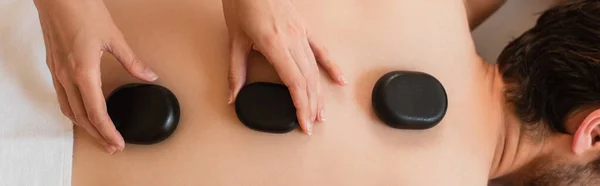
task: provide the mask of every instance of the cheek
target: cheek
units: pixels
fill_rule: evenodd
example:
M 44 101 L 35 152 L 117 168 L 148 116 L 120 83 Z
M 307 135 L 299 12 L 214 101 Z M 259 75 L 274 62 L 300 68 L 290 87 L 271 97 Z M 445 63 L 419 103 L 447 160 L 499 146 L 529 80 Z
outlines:
M 547 180 L 542 178 L 550 176 L 553 169 L 554 171 L 561 164 L 563 164 L 564 159 L 559 157 L 554 152 L 550 155 L 546 155 L 538 157 L 523 166 L 516 171 L 505 177 L 500 179 L 505 183 L 502 185 L 537 185 L 533 183 L 538 183 Z
M 523 173 L 519 181 L 520 185 L 590 185 L 590 183 L 597 183 L 598 175 L 598 166 L 594 163 L 589 163 L 590 161 L 585 162 L 580 158 L 576 158 L 570 155 L 559 156 L 559 154 L 554 154 L 539 158 L 527 167 L 526 172 L 521 172 Z
M 598 184 L 595 181 L 596 177 L 595 172 L 589 166 L 577 164 L 561 164 L 553 168 L 543 170 L 536 176 L 528 178 L 525 185 L 564 185 L 566 186 L 571 185 L 593 185 Z M 590 184 L 594 182 L 595 184 Z

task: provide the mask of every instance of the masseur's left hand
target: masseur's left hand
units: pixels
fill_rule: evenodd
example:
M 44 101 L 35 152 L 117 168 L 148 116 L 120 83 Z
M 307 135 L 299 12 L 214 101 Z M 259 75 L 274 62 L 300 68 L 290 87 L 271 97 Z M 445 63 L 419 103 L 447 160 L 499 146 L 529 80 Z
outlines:
M 123 150 L 125 146 L 124 139 L 116 129 L 107 112 L 106 105 L 102 90 L 101 73 L 101 58 L 104 52 L 112 53 L 129 73 L 136 78 L 150 82 L 159 78 L 152 70 L 138 59 L 120 31 L 113 21 L 109 12 L 102 0 L 35 0 L 43 33 L 46 50 L 46 62 L 51 73 L 61 111 L 77 125 L 84 129 L 106 148 L 107 152 L 112 153 Z
M 346 84 L 340 69 L 330 60 L 326 50 L 310 33 L 299 14 L 295 10 L 293 4 L 288 0 L 222 0 L 225 19 L 229 30 L 230 44 L 230 70 L 229 74 L 230 94 L 230 104 L 234 101 L 245 82 L 246 76 L 246 62 L 249 51 L 254 49 L 262 53 L 276 70 L 282 81 L 289 89 L 295 106 L 297 110 L 297 117 L 303 130 L 310 135 L 315 121 L 323 121 L 325 117 L 323 110 L 323 95 L 320 87 L 318 61 L 334 80 L 341 85 Z

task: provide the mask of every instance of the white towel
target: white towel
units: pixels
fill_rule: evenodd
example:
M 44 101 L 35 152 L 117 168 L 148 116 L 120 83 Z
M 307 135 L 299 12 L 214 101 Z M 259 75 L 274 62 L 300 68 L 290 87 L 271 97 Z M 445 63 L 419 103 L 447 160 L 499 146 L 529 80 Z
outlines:
M 558 0 L 527 0 L 523 1 L 519 0 L 508 0 L 498 11 L 482 24 L 472 33 L 479 55 L 488 62 L 495 63 L 498 56 L 507 44 L 515 38 L 519 36 L 524 32 L 534 26 L 540 14 L 556 3 Z
M 38 15 L 32 0 L 0 0 L 0 185 L 15 186 L 41 185 L 46 186 L 71 186 L 71 180 L 73 137 L 72 126 L 68 120 L 61 114 L 52 84 L 51 76 L 45 62 L 45 50 Z

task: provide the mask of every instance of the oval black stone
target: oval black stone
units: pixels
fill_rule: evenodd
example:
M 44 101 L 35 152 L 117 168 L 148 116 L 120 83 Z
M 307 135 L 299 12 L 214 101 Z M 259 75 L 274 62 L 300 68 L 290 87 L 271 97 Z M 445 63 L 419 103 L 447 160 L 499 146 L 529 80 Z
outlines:
M 372 95 L 372 104 L 375 112 L 378 117 L 391 127 L 399 129 L 428 129 L 437 125 L 444 118 L 447 108 L 447 97 L 445 89 L 439 81 L 434 77 L 428 74 L 420 72 L 404 71 L 394 71 L 386 74 L 379 79 L 374 87 Z
M 180 109 L 178 101 L 175 96 L 171 91 L 164 87 L 156 85 L 144 84 L 127 84 L 116 89 L 107 97 L 107 107 L 108 113 L 116 128 L 121 133 L 126 143 L 137 144 L 154 144 L 163 141 L 171 135 L 177 127 L 180 116 Z
M 241 90 L 236 98 L 235 107 L 236 113 L 240 121 L 249 128 L 258 131 L 272 133 L 286 133 L 291 131 L 299 125 L 296 116 L 296 111 L 291 96 L 287 87 L 281 84 L 262 82 L 247 84 Z

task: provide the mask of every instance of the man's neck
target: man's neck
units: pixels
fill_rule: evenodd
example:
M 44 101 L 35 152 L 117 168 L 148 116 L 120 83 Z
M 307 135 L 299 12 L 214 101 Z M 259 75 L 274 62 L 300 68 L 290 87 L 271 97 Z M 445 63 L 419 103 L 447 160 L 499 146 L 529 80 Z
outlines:
M 502 107 L 498 110 L 502 116 L 501 126 L 497 133 L 497 141 L 492 164 L 490 167 L 489 178 L 491 180 L 505 176 L 519 169 L 534 159 L 539 153 L 541 149 L 539 146 L 535 147 L 530 139 L 528 139 L 526 135 L 523 135 L 522 126 L 520 119 L 516 117 L 512 103 L 508 103 L 505 98 L 505 92 L 506 86 L 496 64 L 487 66 L 488 72 L 485 77 L 490 80 L 494 96 Z

